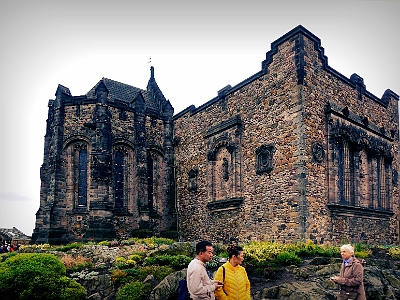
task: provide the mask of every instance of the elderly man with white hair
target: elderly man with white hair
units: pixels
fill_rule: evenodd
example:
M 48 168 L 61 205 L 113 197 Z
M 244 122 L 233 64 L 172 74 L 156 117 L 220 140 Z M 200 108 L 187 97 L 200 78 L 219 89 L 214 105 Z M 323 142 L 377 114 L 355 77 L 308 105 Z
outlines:
M 339 285 L 339 291 L 338 300 L 366 300 L 366 299 L 363 281 L 364 272 L 364 268 L 363 266 L 364 260 L 357 259 L 354 255 L 354 248 L 349 244 L 345 244 L 340 248 L 343 261 L 340 272 L 340 276 L 331 277 L 331 281 L 332 280 Z

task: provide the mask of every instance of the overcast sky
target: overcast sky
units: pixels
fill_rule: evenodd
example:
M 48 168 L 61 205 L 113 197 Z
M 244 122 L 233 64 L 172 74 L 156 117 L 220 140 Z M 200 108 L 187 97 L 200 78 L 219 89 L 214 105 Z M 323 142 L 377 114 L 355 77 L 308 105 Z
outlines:
M 0 16 L 0 49 L 1 133 L 0 228 L 16 227 L 31 236 L 35 223 L 35 213 L 39 207 L 40 191 L 39 169 L 42 163 L 48 100 L 53 98 L 59 83 L 68 87 L 74 96 L 85 94 L 103 77 L 145 89 L 150 75 L 149 57 L 151 56 L 157 83 L 177 113 L 191 105 L 199 106 L 216 96 L 218 91 L 229 84 L 233 86 L 261 70 L 261 63 L 270 49 L 271 43 L 298 25 L 302 25 L 320 38 L 330 66 L 348 78 L 354 73 L 364 78 L 367 90 L 380 98 L 387 88 L 400 95 L 399 69 L 400 65 L 399 42 L 400 16 L 400 0 L 362 1 L 299 1 L 252 1 L 113 1 L 2 1 Z

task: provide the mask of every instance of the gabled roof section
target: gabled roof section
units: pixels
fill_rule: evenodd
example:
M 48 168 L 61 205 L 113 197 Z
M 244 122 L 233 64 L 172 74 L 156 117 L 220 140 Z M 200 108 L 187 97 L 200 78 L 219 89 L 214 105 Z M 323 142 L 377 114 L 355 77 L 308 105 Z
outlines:
M 60 84 L 59 83 L 55 94 L 57 96 L 59 94 L 65 94 L 69 96 L 71 96 L 71 92 L 70 92 L 69 88 L 66 87 Z
M 87 98 L 96 99 L 96 90 L 100 85 L 104 84 L 104 85 L 108 91 L 108 98 L 112 101 L 120 101 L 128 103 L 128 104 L 132 102 L 138 95 L 140 93 L 142 94 L 145 101 L 147 102 L 149 97 L 147 91 L 116 81 L 103 77 L 90 91 L 86 93 Z
M 151 74 L 150 78 L 148 82 L 147 89 L 150 95 L 150 106 L 155 109 L 159 111 L 161 111 L 167 101 L 155 80 L 154 73 L 154 68 L 152 65 L 150 69 L 151 70 Z

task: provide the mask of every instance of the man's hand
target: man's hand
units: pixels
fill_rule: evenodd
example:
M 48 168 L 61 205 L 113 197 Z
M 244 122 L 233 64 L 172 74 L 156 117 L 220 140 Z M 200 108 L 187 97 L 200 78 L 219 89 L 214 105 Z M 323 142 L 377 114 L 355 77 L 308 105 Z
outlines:
M 215 289 L 216 289 L 223 286 L 223 282 L 216 280 L 214 280 L 213 284 L 215 285 Z

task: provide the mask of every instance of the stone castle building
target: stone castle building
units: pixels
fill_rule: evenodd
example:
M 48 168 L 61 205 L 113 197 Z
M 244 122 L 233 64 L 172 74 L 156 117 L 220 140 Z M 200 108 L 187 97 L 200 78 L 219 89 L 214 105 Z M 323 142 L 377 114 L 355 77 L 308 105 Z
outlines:
M 54 100 L 50 100 L 44 149 L 44 160 L 41 169 L 41 200 L 32 242 L 63 243 L 76 240 L 97 240 L 129 237 L 145 229 L 165 236 L 177 231 L 181 240 L 209 239 L 213 241 L 227 241 L 232 237 L 244 240 L 313 241 L 338 243 L 345 239 L 375 243 L 393 243 L 399 241 L 399 132 L 398 95 L 388 88 L 380 99 L 368 91 L 362 77 L 354 73 L 349 79 L 330 67 L 319 38 L 303 27 L 298 26 L 271 44 L 260 71 L 236 85 L 222 88 L 215 97 L 198 108 L 191 106 L 175 115 L 171 103 L 165 99 L 154 78 L 153 67 L 147 89 L 143 90 L 104 78 L 84 96 L 72 96 L 67 87 L 59 86 Z

